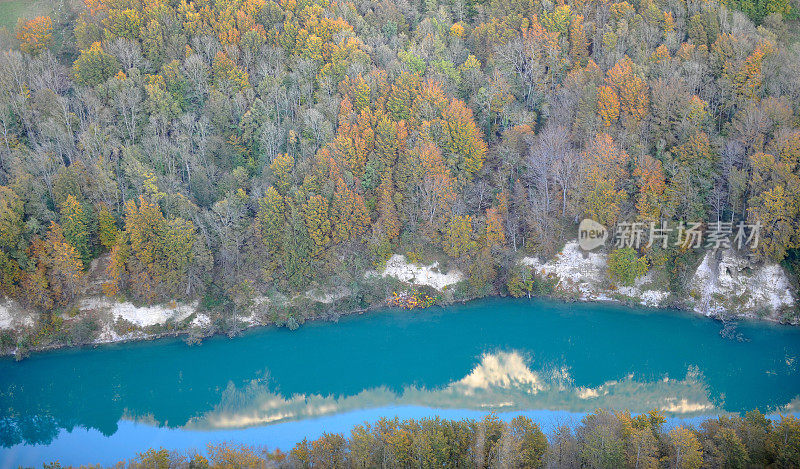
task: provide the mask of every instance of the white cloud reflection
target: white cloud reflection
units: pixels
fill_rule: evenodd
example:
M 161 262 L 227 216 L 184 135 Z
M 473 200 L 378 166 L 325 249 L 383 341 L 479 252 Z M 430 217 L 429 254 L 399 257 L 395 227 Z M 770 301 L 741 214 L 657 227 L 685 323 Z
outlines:
M 487 391 L 498 388 L 505 389 L 513 388 L 529 394 L 535 394 L 546 389 L 540 377 L 529 369 L 525 360 L 518 352 L 500 352 L 493 354 L 484 354 L 479 364 L 465 377 L 457 382 L 450 385 L 453 389 L 457 389 L 467 395 L 472 395 L 477 390 Z
M 293 420 L 299 420 L 350 411 L 391 405 L 404 406 L 423 406 L 433 408 L 511 411 L 526 410 L 557 410 L 575 412 L 589 412 L 597 408 L 626 409 L 636 413 L 657 409 L 663 410 L 669 415 L 685 417 L 714 413 L 717 408 L 709 401 L 707 388 L 698 372 L 690 368 L 683 379 L 662 378 L 651 382 L 637 380 L 633 374 L 620 380 L 610 380 L 596 387 L 575 386 L 566 368 L 535 371 L 525 357 L 517 352 L 485 353 L 471 372 L 464 377 L 440 388 L 428 389 L 422 387 L 408 386 L 398 393 L 383 387 L 371 388 L 351 396 L 296 395 L 286 397 L 272 391 L 261 381 L 254 381 L 240 389 L 230 384 L 223 393 L 221 401 L 213 410 L 190 420 L 185 428 L 203 430 L 240 428 Z

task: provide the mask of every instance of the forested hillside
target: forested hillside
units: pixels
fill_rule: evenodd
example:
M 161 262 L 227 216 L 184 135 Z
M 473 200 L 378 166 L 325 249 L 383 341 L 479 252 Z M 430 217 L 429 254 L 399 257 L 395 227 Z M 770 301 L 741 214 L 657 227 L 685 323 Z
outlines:
M 790 1 L 636 0 L 629 1 L 417 0 L 334 1 L 330 0 L 61 0 L 51 17 L 24 19 L 0 40 L 0 278 L 3 294 L 44 312 L 66 308 L 86 289 L 89 263 L 108 252 L 106 293 L 146 303 L 207 297 L 242 305 L 258 294 L 304 292 L 311 286 L 352 285 L 396 252 L 447 260 L 467 275 L 465 297 L 500 292 L 528 277 L 515 262 L 524 255 L 551 255 L 577 234 L 577 221 L 588 216 L 610 227 L 620 222 L 746 222 L 763 226 L 755 259 L 780 261 L 793 256 L 800 243 L 800 59 L 794 8 Z M 693 258 L 692 249 L 656 244 L 638 249 L 645 266 L 661 267 L 676 280 Z

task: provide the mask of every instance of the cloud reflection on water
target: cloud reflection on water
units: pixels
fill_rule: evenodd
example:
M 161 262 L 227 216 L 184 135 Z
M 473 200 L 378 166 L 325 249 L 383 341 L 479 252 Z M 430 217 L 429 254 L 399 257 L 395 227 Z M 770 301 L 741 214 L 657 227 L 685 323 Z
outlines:
M 661 408 L 667 415 L 686 417 L 716 414 L 721 412 L 709 399 L 708 388 L 698 370 L 690 368 L 681 380 L 665 377 L 651 382 L 640 380 L 633 374 L 619 380 L 610 380 L 596 387 L 575 386 L 568 369 L 534 370 L 531 363 L 519 351 L 484 353 L 476 365 L 466 376 L 437 389 L 407 386 L 397 393 L 383 386 L 367 389 L 355 395 L 344 396 L 301 394 L 285 397 L 274 391 L 263 380 L 253 381 L 240 389 L 230 383 L 223 393 L 219 404 L 212 410 L 190 420 L 184 428 L 203 430 L 238 428 L 319 417 L 361 409 L 375 408 L 389 405 L 418 406 L 445 409 L 494 410 L 505 412 L 530 409 L 587 412 L 599 408 L 626 409 L 635 413 Z

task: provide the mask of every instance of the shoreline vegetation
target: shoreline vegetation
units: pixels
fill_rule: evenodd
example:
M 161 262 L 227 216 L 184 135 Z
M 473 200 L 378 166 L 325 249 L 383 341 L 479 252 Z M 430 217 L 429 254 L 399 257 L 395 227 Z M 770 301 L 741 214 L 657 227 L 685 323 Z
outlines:
M 394 255 L 385 264 L 382 271 L 368 270 L 357 283 L 333 288 L 316 288 L 289 297 L 274 291 L 272 296 L 255 297 L 245 304 L 220 303 L 218 298 L 208 295 L 193 303 L 137 304 L 104 295 L 75 299 L 76 308 L 57 314 L 38 314 L 5 300 L 5 317 L 23 316 L 27 322 L 16 322 L 16 328 L 0 329 L 0 356 L 15 356 L 19 361 L 32 352 L 183 336 L 186 344 L 195 345 L 214 335 L 227 335 L 232 338 L 244 330 L 255 327 L 284 327 L 294 330 L 307 321 L 336 321 L 341 317 L 386 307 L 411 310 L 462 303 L 490 297 L 528 297 L 570 302 L 605 302 L 633 307 L 671 309 L 692 312 L 719 320 L 722 326 L 721 336 L 736 339 L 736 321 L 744 319 L 797 325 L 794 296 L 787 290 L 789 280 L 783 269 L 776 265 L 753 265 L 729 251 L 706 252 L 687 284 L 693 288 L 707 288 L 706 292 L 682 299 L 658 287 L 657 279 L 664 274 L 653 268 L 637 277 L 631 286 L 612 279 L 606 253 L 582 252 L 575 241 L 570 241 L 549 261 L 526 257 L 519 261 L 528 276 L 511 277 L 503 290 L 476 295 L 458 268 L 444 269 L 437 264 L 412 263 L 403 255 Z M 104 256 L 95 261 L 89 271 L 91 282 L 96 285 L 108 281 L 102 264 L 109 259 Z M 771 309 L 755 309 L 750 305 L 771 305 Z
M 118 337 L 109 340 L 99 339 L 83 343 L 59 343 L 21 350 L 17 349 L 0 349 L 0 357 L 13 356 L 18 360 L 24 360 L 31 353 L 45 352 L 68 348 L 101 347 L 105 345 L 155 340 L 165 338 L 182 338 L 188 346 L 201 345 L 203 341 L 212 337 L 226 335 L 231 339 L 247 330 L 261 328 L 280 328 L 297 329 L 307 322 L 335 323 L 341 317 L 359 315 L 386 308 L 406 310 L 410 313 L 424 313 L 424 309 L 434 306 L 445 307 L 493 298 L 514 298 L 510 295 L 495 295 L 471 298 L 451 299 L 447 302 L 433 301 L 442 295 L 432 297 L 425 293 L 420 294 L 426 299 L 418 299 L 419 292 L 415 289 L 399 294 L 393 292 L 391 296 L 377 303 L 353 309 L 333 312 L 329 310 L 321 315 L 304 317 L 301 321 L 291 321 L 292 315 L 280 322 L 266 322 L 252 321 L 240 322 L 229 330 L 215 329 L 198 330 L 192 327 L 197 311 L 186 319 L 193 319 L 182 328 L 168 325 L 162 325 L 170 330 L 155 332 L 147 332 L 146 328 L 140 328 L 135 335 Z M 676 303 L 668 303 L 656 306 L 644 304 L 632 298 L 604 298 L 586 299 L 574 293 L 552 292 L 528 297 L 528 299 L 537 299 L 567 303 L 605 303 L 633 308 L 667 310 L 672 310 L 704 316 L 719 322 L 722 327 L 720 333 L 724 338 L 736 339 L 736 323 L 741 320 L 767 321 L 779 324 L 788 324 L 780 319 L 754 315 L 731 316 L 722 312 L 702 313 L 690 307 Z
M 237 468 L 323 468 L 327 469 L 380 467 L 389 468 L 414 467 L 508 467 L 541 468 L 546 467 L 647 468 L 667 467 L 684 469 L 758 467 L 792 468 L 800 466 L 800 420 L 793 416 L 784 416 L 772 421 L 756 410 L 740 416 L 710 418 L 695 426 L 665 427 L 666 419 L 657 411 L 636 415 L 621 411 L 596 410 L 573 426 L 561 424 L 547 436 L 531 418 L 519 416 L 505 423 L 492 414 L 478 420 L 443 420 L 437 417 L 414 420 L 385 419 L 355 426 L 350 434 L 326 433 L 314 440 L 303 439 L 289 452 L 227 442 L 209 445 L 205 452 L 151 449 L 130 460 L 110 466 L 121 469 Z M 45 469 L 61 469 L 61 464 L 44 464 Z
M 721 321 L 721 336 L 736 339 L 736 321 L 741 320 L 763 320 L 784 324 L 796 324 L 794 295 L 783 289 L 790 285 L 786 273 L 776 265 L 753 266 L 729 251 L 705 253 L 688 285 L 703 288 L 711 282 L 717 287 L 722 283 L 728 291 L 710 288 L 710 292 L 683 300 L 653 285 L 653 279 L 663 274 L 655 270 L 640 274 L 633 285 L 626 286 L 611 278 L 606 253 L 580 252 L 575 241 L 571 241 L 552 259 L 544 263 L 536 258 L 524 258 L 519 261 L 529 272 L 527 277 L 511 278 L 503 291 L 476 296 L 467 286 L 462 273 L 453 267 L 444 273 L 437 262 L 429 265 L 411 263 L 402 255 L 394 255 L 386 263 L 382 272 L 368 270 L 356 286 L 314 289 L 289 297 L 279 294 L 254 298 L 246 304 L 220 303 L 215 298 L 206 296 L 199 301 L 187 304 L 172 302 L 159 305 L 137 304 L 104 296 L 76 299 L 79 308 L 55 316 L 27 311 L 27 323 L 16 329 L 0 329 L 0 356 L 15 356 L 19 361 L 32 352 L 183 336 L 186 344 L 195 345 L 214 335 L 228 335 L 231 339 L 246 329 L 257 327 L 284 327 L 295 330 L 307 321 L 335 322 L 342 316 L 359 314 L 379 308 L 422 309 L 436 305 L 441 307 L 492 297 L 527 297 L 569 302 L 604 302 L 632 307 L 672 309 L 700 314 Z M 100 257 L 90 270 L 95 285 L 105 281 Z M 773 310 L 745 307 L 760 302 L 772 306 Z M 15 306 L 6 300 L 6 315 Z M 762 271 L 771 272 L 766 286 Z M 711 308 L 706 301 L 713 297 L 717 302 Z M 709 270 L 709 262 L 717 263 L 716 271 Z

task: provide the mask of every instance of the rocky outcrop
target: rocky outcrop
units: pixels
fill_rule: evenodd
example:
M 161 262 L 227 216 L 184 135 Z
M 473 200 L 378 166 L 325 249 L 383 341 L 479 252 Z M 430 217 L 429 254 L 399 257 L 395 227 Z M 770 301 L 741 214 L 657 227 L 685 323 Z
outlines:
M 35 323 L 36 317 L 36 313 L 32 311 L 28 311 L 21 307 L 18 302 L 7 298 L 0 297 L 0 330 L 5 329 L 18 329 L 31 326 Z
M 762 316 L 774 319 L 780 319 L 783 313 L 795 306 L 795 299 L 792 292 L 791 284 L 785 271 L 782 267 L 774 263 L 756 264 L 732 250 L 707 251 L 690 281 L 689 289 L 695 311 L 712 316 L 719 316 L 731 313 L 750 316 Z
M 556 289 L 560 292 L 577 298 L 583 301 L 602 301 L 627 300 L 647 306 L 655 307 L 664 306 L 670 296 L 669 292 L 660 290 L 654 286 L 654 272 L 650 272 L 646 275 L 637 279 L 633 286 L 617 286 L 608 278 L 607 265 L 608 256 L 601 252 L 586 252 L 580 248 L 577 241 L 570 241 L 565 246 L 553 259 L 543 262 L 537 258 L 525 257 L 519 262 L 534 269 L 539 276 L 557 279 Z
M 170 321 L 175 322 L 183 321 L 193 314 L 197 306 L 197 302 L 190 304 L 175 304 L 144 306 L 137 306 L 129 302 L 118 302 L 105 297 L 95 297 L 82 300 L 79 304 L 80 311 L 92 311 L 109 314 L 113 320 L 123 320 L 142 328 L 166 323 Z
M 521 259 L 520 263 L 528 266 L 535 270 L 541 277 L 553 277 L 557 279 L 557 288 L 562 291 L 576 294 L 580 300 L 604 300 L 609 298 L 603 293 L 606 289 L 607 279 L 607 255 L 603 253 L 589 252 L 582 251 L 576 241 L 571 241 L 566 244 L 562 251 L 558 253 L 551 259 L 544 262 L 538 258 L 532 257 L 526 257 Z
M 394 254 L 386 263 L 384 270 L 380 275 L 383 277 L 392 277 L 409 284 L 420 286 L 428 286 L 437 290 L 441 291 L 462 281 L 464 277 L 462 273 L 455 269 L 451 270 L 446 273 L 440 272 L 438 262 L 425 266 L 421 266 L 409 263 L 403 255 L 399 254 Z
M 523 258 L 519 263 L 532 267 L 539 275 L 556 279 L 558 292 L 586 301 L 625 300 L 651 307 L 680 306 L 705 315 L 717 317 L 728 316 L 762 317 L 782 321 L 783 313 L 794 307 L 796 302 L 788 276 L 782 267 L 774 263 L 756 264 L 732 250 L 717 250 L 707 252 L 688 283 L 689 298 L 676 298 L 668 291 L 659 288 L 654 284 L 659 272 L 651 271 L 637 279 L 632 286 L 614 285 L 607 274 L 607 254 L 600 252 L 584 252 L 575 241 L 571 241 L 552 259 L 545 261 L 529 257 Z

